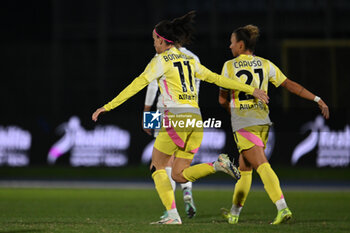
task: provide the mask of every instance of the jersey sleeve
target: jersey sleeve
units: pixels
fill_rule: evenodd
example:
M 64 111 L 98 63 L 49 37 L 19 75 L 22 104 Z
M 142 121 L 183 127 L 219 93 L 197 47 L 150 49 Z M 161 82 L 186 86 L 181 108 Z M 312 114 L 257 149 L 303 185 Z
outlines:
M 221 87 L 223 87 L 227 89 L 232 89 L 242 91 L 247 93 L 248 94 L 253 94 L 255 88 L 254 88 L 250 86 L 239 82 L 232 79 L 227 78 L 221 75 L 216 74 L 197 62 L 195 64 L 195 77 L 196 77 L 204 81 L 211 83 L 213 83 Z
M 163 75 L 163 69 L 161 63 L 160 57 L 156 55 L 147 66 L 142 74 L 133 80 L 134 81 L 130 84 L 111 101 L 105 105 L 104 106 L 107 112 L 117 107 L 123 103 L 141 90 L 151 82 L 156 79 Z
M 278 67 L 271 62 L 269 60 L 269 71 L 268 76 L 269 82 L 270 82 L 276 87 L 280 86 L 287 78 L 286 77 L 280 70 Z
M 156 79 L 160 77 L 164 74 L 164 71 L 161 59 L 161 57 L 157 54 L 150 62 L 147 66 L 144 71 L 140 76 L 144 76 L 149 82 L 151 82 Z
M 153 80 L 147 87 L 147 89 L 145 99 L 145 105 L 148 106 L 152 106 L 156 97 L 157 91 L 158 91 L 158 87 L 157 80 Z
M 201 80 L 196 78 L 195 79 L 195 84 L 197 92 L 197 95 L 199 95 L 200 89 L 200 84 Z
M 194 54 L 193 53 L 193 57 L 199 64 L 200 62 L 200 60 L 198 56 Z

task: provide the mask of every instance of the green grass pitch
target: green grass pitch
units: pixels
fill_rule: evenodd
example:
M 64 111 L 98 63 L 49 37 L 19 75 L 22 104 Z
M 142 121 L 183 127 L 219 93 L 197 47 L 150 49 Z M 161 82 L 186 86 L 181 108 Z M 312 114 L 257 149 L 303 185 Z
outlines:
M 121 232 L 125 233 L 156 232 L 197 232 L 219 233 L 224 232 L 271 232 L 296 233 L 307 232 L 329 232 L 333 233 L 350 232 L 350 191 L 285 191 L 284 194 L 293 213 L 293 219 L 287 224 L 272 226 L 268 224 L 276 216 L 276 210 L 264 190 L 252 190 L 248 197 L 247 202 L 241 214 L 240 221 L 238 225 L 229 225 L 220 215 L 220 207 L 231 208 L 232 191 L 223 189 L 215 190 L 194 189 L 194 197 L 198 212 L 196 217 L 188 220 L 185 216 L 183 203 L 180 189 L 176 192 L 177 206 L 184 225 L 169 226 L 165 225 L 150 225 L 149 223 L 158 219 L 163 212 L 163 208 L 155 190 L 149 189 L 135 189 L 131 190 L 121 189 L 25 189 L 18 188 L 13 189 L 0 189 L 0 232 L 65 232 Z

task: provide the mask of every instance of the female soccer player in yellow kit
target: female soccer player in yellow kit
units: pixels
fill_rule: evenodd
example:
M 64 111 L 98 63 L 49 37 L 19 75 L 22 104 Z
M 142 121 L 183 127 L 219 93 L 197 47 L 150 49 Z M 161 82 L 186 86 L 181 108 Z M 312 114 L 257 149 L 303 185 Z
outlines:
M 173 119 L 184 122 L 192 121 L 201 122 L 201 117 L 199 108 L 197 102 L 197 93 L 194 85 L 194 77 L 217 85 L 225 88 L 243 91 L 254 96 L 264 102 L 268 102 L 268 97 L 264 91 L 252 87 L 233 80 L 228 79 L 212 72 L 197 62 L 193 58 L 182 53 L 173 45 L 180 42 L 182 37 L 192 33 L 192 28 L 194 12 L 190 12 L 184 16 L 172 21 L 165 20 L 156 25 L 152 33 L 154 41 L 154 46 L 157 53 L 147 66 L 143 73 L 139 76 L 116 97 L 111 101 L 95 111 L 92 116 L 92 120 L 97 121 L 99 115 L 104 112 L 112 110 L 121 104 L 141 90 L 151 82 L 156 79 L 160 88 L 163 102 L 165 107 L 163 121 L 167 124 Z M 194 153 L 198 150 L 202 139 L 203 129 L 201 125 L 196 123 L 195 126 L 189 125 L 185 128 L 181 128 L 180 124 L 176 127 L 163 127 L 156 139 L 152 154 L 151 170 L 156 189 L 161 200 L 167 211 L 168 216 L 152 224 L 182 224 L 181 219 L 176 208 L 174 194 L 168 177 L 165 170 L 165 167 L 172 154 L 175 154 L 175 158 L 172 171 L 172 178 L 177 182 L 183 183 L 190 181 L 194 182 L 197 179 L 219 171 L 225 172 L 234 177 L 239 177 L 227 156 L 219 155 L 218 160 L 213 163 L 206 163 L 190 166 Z
M 192 182 L 191 181 L 180 184 L 183 194 L 183 198 L 185 205 L 185 211 L 188 218 L 193 218 L 196 214 L 196 209 L 193 198 L 192 191 Z M 152 106 L 156 97 L 158 90 L 158 85 L 157 80 L 153 80 L 147 87 L 145 99 L 144 112 L 151 111 Z M 191 42 L 190 34 L 186 36 L 188 37 L 184 37 L 180 43 L 175 45 L 179 51 L 187 55 L 192 57 L 199 62 L 200 62 L 199 58 L 193 53 L 189 50 L 182 46 L 192 43 Z M 171 175 L 172 171 L 172 164 L 174 160 L 174 156 L 172 156 L 169 162 L 165 168 L 166 171 L 172 186 L 174 193 L 176 189 L 176 182 L 172 179 Z M 157 101 L 157 110 L 162 110 L 164 107 L 162 101 L 162 97 L 163 96 L 159 95 Z M 200 79 L 195 78 L 195 84 L 197 92 L 197 101 L 199 101 Z M 146 133 L 152 136 L 152 131 L 148 128 L 142 128 Z M 154 131 L 154 135 L 155 139 L 158 135 L 158 131 Z M 160 218 L 164 218 L 167 216 L 166 211 Z
M 271 224 L 279 224 L 288 220 L 293 216 L 287 205 L 280 187 L 278 178 L 272 169 L 265 155 L 264 150 L 267 142 L 269 129 L 271 122 L 269 116 L 269 110 L 267 105 L 260 102 L 244 91 L 230 91 L 220 88 L 219 103 L 231 113 L 231 118 L 232 128 L 237 146 L 240 153 L 239 160 L 239 168 L 241 175 L 241 179 L 236 183 L 232 201 L 233 203 L 231 210 L 222 209 L 223 216 L 227 219 L 230 224 L 236 224 L 250 189 L 252 180 L 252 168 L 256 169 L 272 202 L 276 205 L 278 212 L 277 216 Z M 268 60 L 253 55 L 257 39 L 259 35 L 259 30 L 256 26 L 249 25 L 236 29 L 232 34 L 230 48 L 235 58 L 226 62 L 223 67 L 222 74 L 228 78 L 263 90 L 268 92 L 268 81 L 277 87 L 281 85 L 289 91 L 303 98 L 317 102 L 325 118 L 329 119 L 329 112 L 328 107 L 320 97 L 316 96 L 306 89 L 297 83 L 285 77 L 278 67 Z M 230 104 L 227 99 L 228 95 L 232 98 Z

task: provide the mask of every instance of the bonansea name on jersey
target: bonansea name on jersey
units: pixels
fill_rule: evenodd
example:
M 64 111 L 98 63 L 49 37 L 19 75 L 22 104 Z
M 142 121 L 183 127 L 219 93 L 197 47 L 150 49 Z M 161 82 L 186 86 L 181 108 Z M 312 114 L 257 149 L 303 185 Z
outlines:
M 163 57 L 166 62 L 171 61 L 177 60 L 182 58 L 183 59 L 190 60 L 188 59 L 193 59 L 193 57 L 185 55 L 186 54 L 167 54 L 169 55 L 164 55 Z

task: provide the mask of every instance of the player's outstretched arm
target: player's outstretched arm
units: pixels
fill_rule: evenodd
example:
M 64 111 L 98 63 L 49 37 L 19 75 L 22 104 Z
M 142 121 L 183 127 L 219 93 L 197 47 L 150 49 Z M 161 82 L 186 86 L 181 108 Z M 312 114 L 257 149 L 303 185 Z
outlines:
M 99 115 L 104 112 L 109 111 L 117 107 L 124 102 L 137 93 L 150 83 L 149 82 L 145 76 L 141 74 L 139 77 L 135 78 L 131 84 L 130 84 L 111 101 L 102 107 L 97 109 L 93 114 L 92 116 L 92 120 L 96 122 L 98 118 Z
M 301 97 L 305 99 L 310 100 L 317 102 L 318 105 L 324 118 L 327 119 L 329 118 L 329 109 L 325 102 L 319 97 L 315 95 L 309 91 L 299 84 L 287 78 L 281 85 L 282 86 L 288 90 L 288 91 Z

